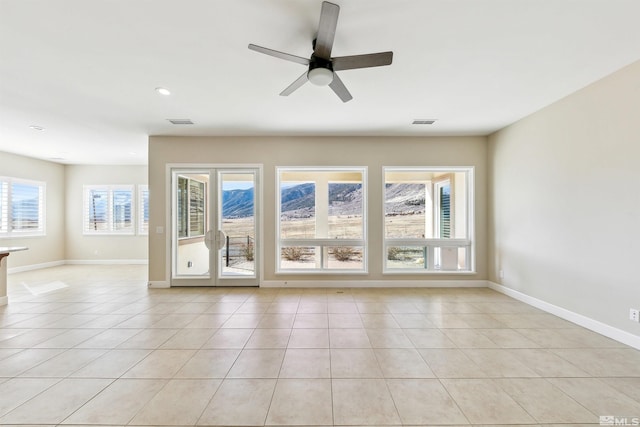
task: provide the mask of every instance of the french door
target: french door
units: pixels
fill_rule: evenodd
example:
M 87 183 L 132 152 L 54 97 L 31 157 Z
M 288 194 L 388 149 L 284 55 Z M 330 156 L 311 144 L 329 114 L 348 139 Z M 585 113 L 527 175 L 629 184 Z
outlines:
M 171 286 L 259 286 L 259 245 L 259 168 L 224 167 L 223 168 L 186 168 L 172 169 L 172 263 Z

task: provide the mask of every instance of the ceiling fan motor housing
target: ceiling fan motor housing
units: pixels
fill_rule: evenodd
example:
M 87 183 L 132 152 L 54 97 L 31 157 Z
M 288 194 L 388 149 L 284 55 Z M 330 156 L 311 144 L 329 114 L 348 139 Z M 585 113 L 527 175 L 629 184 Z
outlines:
M 316 85 L 321 86 L 325 86 L 330 84 L 333 80 L 333 67 L 331 61 L 321 58 L 312 55 L 309 65 L 309 69 L 307 75 L 310 82 Z

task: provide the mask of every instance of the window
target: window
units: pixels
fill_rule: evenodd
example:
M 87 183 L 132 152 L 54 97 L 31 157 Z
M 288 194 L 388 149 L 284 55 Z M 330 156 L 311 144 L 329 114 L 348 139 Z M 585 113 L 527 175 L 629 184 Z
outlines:
M 206 200 L 206 186 L 205 182 L 186 176 L 178 176 L 178 199 L 177 208 L 178 238 L 184 238 L 199 237 L 204 236 L 206 229 L 206 218 L 205 214 Z
M 138 223 L 138 234 L 143 235 L 148 235 L 149 229 L 149 191 L 147 185 L 138 185 L 138 210 L 139 214 Z
M 45 235 L 45 183 L 11 178 L 6 178 L 0 177 L 0 236 L 4 237 L 13 238 L 27 236 L 41 236 Z
M 84 234 L 134 234 L 135 230 L 134 225 L 133 185 L 129 185 L 109 186 L 110 185 L 96 186 L 84 186 L 84 221 L 83 230 Z
M 366 168 L 279 168 L 277 173 L 278 181 L 278 252 L 277 272 L 366 272 L 366 266 Z
M 471 272 L 474 267 L 471 234 L 473 221 L 472 212 L 473 168 L 441 168 L 425 167 L 423 168 L 384 168 L 384 237 L 384 271 L 388 273 L 447 272 Z

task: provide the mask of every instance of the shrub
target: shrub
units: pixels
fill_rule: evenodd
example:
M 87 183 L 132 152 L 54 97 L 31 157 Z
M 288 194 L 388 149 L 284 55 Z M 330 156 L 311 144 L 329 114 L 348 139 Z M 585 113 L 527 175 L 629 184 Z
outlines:
M 402 255 L 401 257 L 402 252 L 401 248 L 397 247 L 390 247 L 388 250 L 387 260 L 393 260 L 398 261 L 402 259 Z
M 339 261 L 348 261 L 358 254 L 356 250 L 351 247 L 333 247 L 332 252 L 333 256 Z
M 247 261 L 253 261 L 254 259 L 254 247 L 253 243 L 249 243 L 245 245 L 243 245 L 243 247 L 242 252 Z
M 302 259 L 304 254 L 303 253 L 303 248 L 299 247 L 285 247 L 283 248 L 282 249 L 282 255 L 286 260 L 293 261 L 298 261 Z

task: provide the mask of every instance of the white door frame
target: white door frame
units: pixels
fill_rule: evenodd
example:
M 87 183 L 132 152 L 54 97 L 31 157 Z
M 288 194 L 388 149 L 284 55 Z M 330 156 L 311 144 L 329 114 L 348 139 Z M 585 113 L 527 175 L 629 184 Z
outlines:
M 167 258 L 167 276 L 171 286 L 259 286 L 263 280 L 263 203 L 262 199 L 263 185 L 263 164 L 218 164 L 180 163 L 180 164 L 166 164 L 167 183 L 166 196 L 167 210 L 166 214 Z M 216 253 L 210 256 L 210 266 L 212 273 L 206 278 L 181 276 L 174 274 L 175 262 L 175 253 L 174 242 L 177 242 L 177 233 L 174 226 L 175 211 L 177 204 L 175 198 L 174 176 L 178 173 L 209 173 L 211 177 L 208 193 L 208 209 L 217 209 L 218 201 L 217 188 L 218 172 L 232 173 L 236 171 L 247 171 L 255 174 L 255 238 L 254 254 L 255 270 L 255 277 L 248 278 L 238 277 L 222 277 L 217 270 L 219 269 L 217 250 L 211 252 Z M 212 212 L 211 222 L 217 222 L 215 218 L 218 212 Z M 211 230 L 217 229 L 217 224 L 208 224 Z

